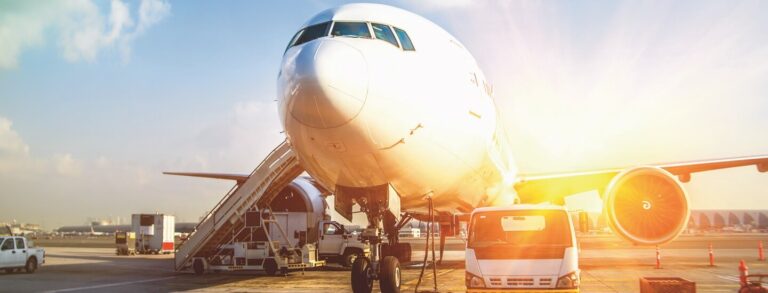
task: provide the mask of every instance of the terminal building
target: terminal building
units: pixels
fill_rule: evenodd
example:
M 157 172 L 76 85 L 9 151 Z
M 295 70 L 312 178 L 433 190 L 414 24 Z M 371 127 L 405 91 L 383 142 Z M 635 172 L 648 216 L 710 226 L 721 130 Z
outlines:
M 687 229 L 683 233 L 712 232 L 768 232 L 768 210 L 691 210 Z M 584 231 L 581 228 L 585 220 L 588 220 L 589 231 L 609 231 L 610 229 L 604 217 L 601 213 L 587 213 L 587 217 L 580 217 L 580 213 L 572 213 L 572 220 L 577 230 Z
M 72 226 L 64 226 L 57 229 L 55 231 L 62 234 L 86 234 L 93 233 L 106 234 L 110 235 L 118 231 L 132 231 L 133 227 L 129 224 L 125 225 L 101 224 L 95 222 L 90 225 Z M 175 223 L 175 233 L 191 233 L 194 229 L 197 223 L 193 223 Z
M 768 210 L 693 210 L 690 215 L 688 228 L 705 231 L 716 230 L 728 230 L 740 232 L 748 232 L 753 230 L 768 231 Z

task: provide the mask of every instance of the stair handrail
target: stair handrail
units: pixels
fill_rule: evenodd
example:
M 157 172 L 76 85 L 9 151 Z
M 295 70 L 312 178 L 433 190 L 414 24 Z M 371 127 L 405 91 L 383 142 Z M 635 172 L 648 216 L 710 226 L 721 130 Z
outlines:
M 192 232 L 188 235 L 187 239 L 190 239 L 197 231 L 199 226 L 203 224 L 206 220 L 210 218 L 227 199 L 231 198 L 240 186 L 240 184 L 236 183 L 214 207 L 196 224 Z M 286 139 L 270 152 L 265 158 L 269 158 L 279 150 L 280 150 L 288 143 L 287 139 Z M 260 168 L 267 162 L 264 160 L 255 168 L 249 173 L 249 178 Z M 214 221 L 213 225 L 215 226 L 216 222 L 215 216 L 213 220 Z M 283 157 L 281 155 L 278 159 Z

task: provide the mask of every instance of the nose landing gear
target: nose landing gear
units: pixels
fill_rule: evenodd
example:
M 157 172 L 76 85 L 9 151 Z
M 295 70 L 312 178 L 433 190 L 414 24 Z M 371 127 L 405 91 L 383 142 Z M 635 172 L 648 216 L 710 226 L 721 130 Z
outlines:
M 362 233 L 363 240 L 367 241 L 372 245 L 371 258 L 364 256 L 356 258 L 351 270 L 351 284 L 354 293 L 368 293 L 372 292 L 374 280 L 378 280 L 381 292 L 386 293 L 399 293 L 401 286 L 401 269 L 399 259 L 388 252 L 384 252 L 383 246 L 392 247 L 399 247 L 395 237 L 395 243 L 382 243 L 382 239 L 377 228 L 368 228 Z M 409 258 L 411 251 L 407 251 Z M 405 254 L 404 250 L 399 252 Z
M 337 210 L 347 218 L 351 218 L 353 203 L 359 204 L 361 211 L 366 214 L 369 224 L 359 237 L 361 241 L 366 242 L 370 245 L 371 250 L 369 255 L 357 257 L 352 265 L 351 278 L 352 291 L 356 293 L 371 293 L 374 281 L 378 281 L 382 293 L 399 293 L 401 288 L 401 262 L 409 262 L 411 258 L 411 248 L 409 243 L 399 243 L 399 230 L 405 226 L 412 218 L 409 214 L 401 214 L 400 207 L 400 198 L 396 191 L 388 184 L 373 187 L 360 188 L 337 186 L 335 197 Z

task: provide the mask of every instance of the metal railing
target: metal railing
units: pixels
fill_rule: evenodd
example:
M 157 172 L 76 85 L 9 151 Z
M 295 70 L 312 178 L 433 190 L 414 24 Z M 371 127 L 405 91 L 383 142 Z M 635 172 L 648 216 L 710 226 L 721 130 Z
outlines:
M 286 185 L 303 171 L 298 164 L 298 161 L 286 140 L 277 147 L 252 171 L 247 180 L 240 184 L 236 184 L 195 227 L 195 229 L 183 244 L 179 246 L 176 256 L 176 269 L 180 270 L 184 268 L 189 259 L 194 256 L 206 245 L 219 229 L 224 228 L 227 220 L 232 219 L 233 215 L 241 215 L 249 208 L 261 201 L 273 198 L 282 188 L 281 184 Z M 215 245 L 218 243 L 210 243 Z

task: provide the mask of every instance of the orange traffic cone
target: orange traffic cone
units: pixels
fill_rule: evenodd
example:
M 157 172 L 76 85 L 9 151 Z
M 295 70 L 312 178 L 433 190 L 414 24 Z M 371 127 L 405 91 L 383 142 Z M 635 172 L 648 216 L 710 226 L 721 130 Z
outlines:
M 743 259 L 741 261 L 740 259 L 739 270 L 739 277 L 741 286 L 743 287 L 747 285 L 748 268 L 745 263 Z

